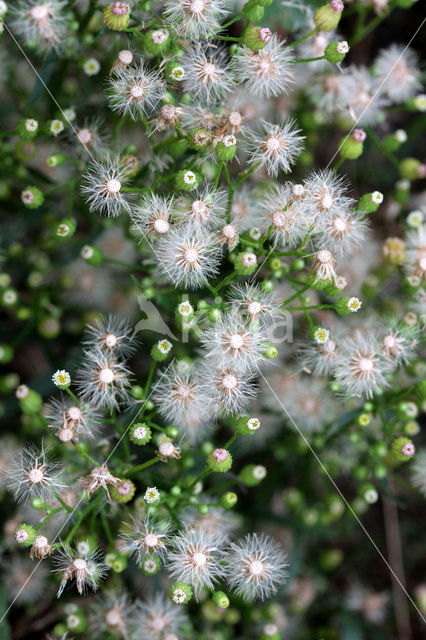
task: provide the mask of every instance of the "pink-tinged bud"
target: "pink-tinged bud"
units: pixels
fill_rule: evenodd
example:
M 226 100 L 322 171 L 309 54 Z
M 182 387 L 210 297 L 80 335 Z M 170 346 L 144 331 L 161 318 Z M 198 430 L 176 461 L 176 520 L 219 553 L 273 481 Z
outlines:
M 335 11 L 338 12 L 342 12 L 344 8 L 344 2 L 343 4 L 342 0 L 332 0 L 330 4 L 331 8 Z
M 21 194 L 21 198 L 25 205 L 26 204 L 32 204 L 34 201 L 34 194 L 30 191 L 24 190 Z
M 270 40 L 272 36 L 272 32 L 269 28 L 265 27 L 262 27 L 259 32 L 259 36 L 262 41 L 268 43 Z
M 225 449 L 219 448 L 212 452 L 212 456 L 219 462 L 226 460 L 228 456 L 228 452 Z
M 401 451 L 404 456 L 411 457 L 414 455 L 415 451 L 415 447 L 413 443 L 410 442 L 405 444 L 404 445 L 401 450 Z
M 364 141 L 366 138 L 366 132 L 362 129 L 355 129 L 353 132 L 353 139 L 358 142 L 364 142 Z
M 111 12 L 115 15 L 120 16 L 126 15 L 128 13 L 129 9 L 128 5 L 126 3 L 122 2 L 114 2 L 111 8 Z

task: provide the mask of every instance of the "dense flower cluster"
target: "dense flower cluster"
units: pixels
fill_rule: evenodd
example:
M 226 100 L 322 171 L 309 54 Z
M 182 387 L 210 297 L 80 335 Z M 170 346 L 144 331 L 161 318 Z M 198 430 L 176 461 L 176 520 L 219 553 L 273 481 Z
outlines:
M 391 43 L 361 50 L 374 27 L 394 14 L 411 9 L 412 1 L 332 0 L 324 5 L 256 0 L 233 5 L 222 0 L 165 0 L 161 3 L 21 0 L 0 6 L 1 38 L 7 43 L 0 79 L 5 98 L 5 130 L 0 132 L 0 205 L 9 216 L 0 222 L 0 364 L 10 368 L 0 375 L 0 417 L 5 417 L 7 434 L 0 439 L 0 485 L 4 522 L 0 558 L 8 604 L 0 615 L 20 639 L 40 631 L 49 639 L 200 640 L 366 637 L 411 637 L 409 602 L 415 615 L 426 616 L 426 586 L 409 561 L 410 578 L 405 585 L 402 541 L 415 531 L 399 524 L 398 509 L 405 497 L 415 505 L 426 496 L 426 453 L 418 417 L 426 408 L 424 333 L 426 318 L 426 202 L 420 185 L 426 170 L 416 138 L 426 106 L 419 58 L 413 46 Z M 376 562 L 394 577 L 392 597 L 388 575 L 369 575 Z M 387 537 L 378 533 L 381 500 Z M 366 534 L 379 556 L 365 556 Z

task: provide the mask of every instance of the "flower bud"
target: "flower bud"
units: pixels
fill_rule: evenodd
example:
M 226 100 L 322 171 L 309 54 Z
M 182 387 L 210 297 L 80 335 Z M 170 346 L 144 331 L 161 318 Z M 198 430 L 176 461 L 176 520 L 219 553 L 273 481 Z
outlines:
M 405 437 L 399 437 L 393 441 L 391 448 L 390 455 L 390 459 L 392 463 L 396 466 L 400 464 L 404 463 L 408 461 L 413 457 L 415 453 L 415 449 L 414 445 L 410 439 Z
M 80 252 L 81 257 L 89 264 L 93 266 L 97 266 L 103 262 L 104 257 L 102 252 L 100 248 L 89 245 L 84 245 Z
M 228 605 L 230 604 L 229 599 L 225 593 L 221 591 L 215 591 L 212 595 L 212 599 L 215 605 L 221 609 L 225 609 L 230 606 Z
M 243 13 L 249 22 L 258 22 L 263 19 L 264 12 L 264 8 L 258 4 L 253 2 L 248 1 L 243 8 Z
M 324 5 L 317 10 L 314 15 L 314 21 L 315 25 L 319 31 L 325 31 L 323 32 L 333 31 L 339 23 L 344 6 L 343 2 L 340 0 L 332 0 L 329 5 Z
M 226 509 L 230 509 L 234 507 L 238 500 L 238 499 L 237 495 L 233 492 L 228 492 L 224 494 L 223 494 L 220 499 L 221 506 Z
M 345 41 L 333 41 L 326 46 L 324 53 L 326 60 L 333 64 L 336 64 L 342 62 L 349 50 L 349 44 Z
M 187 191 L 191 191 L 199 186 L 200 180 L 200 175 L 192 170 L 185 169 L 180 171 L 176 174 L 175 181 L 176 188 Z
M 243 37 L 243 42 L 250 50 L 254 51 L 258 51 L 264 48 L 271 39 L 272 33 L 270 29 L 266 27 L 252 26 L 247 29 Z
M 359 201 L 359 205 L 358 209 L 366 213 L 370 213 L 375 212 L 383 201 L 383 194 L 377 190 L 373 192 L 364 194 Z
M 189 146 L 193 149 L 197 151 L 205 149 L 211 142 L 212 137 L 210 133 L 207 129 L 203 128 L 199 128 L 189 133 Z
M 233 158 L 236 152 L 236 144 L 237 142 L 234 134 L 224 136 L 222 140 L 218 142 L 215 148 L 215 153 L 219 160 L 223 162 L 227 162 Z
M 124 479 L 116 485 L 112 486 L 110 492 L 112 499 L 117 502 L 123 504 L 128 502 L 134 497 L 135 491 L 135 486 L 131 480 L 127 479 Z
M 14 533 L 14 537 L 17 543 L 21 545 L 26 547 L 31 546 L 34 541 L 36 537 L 36 530 L 31 525 L 25 524 L 19 524 L 16 528 Z
M 177 582 L 172 584 L 169 590 L 169 600 L 175 604 L 181 605 L 186 604 L 191 600 L 193 593 L 192 589 L 187 583 L 181 582 Z
M 249 464 L 249 465 L 244 466 L 239 475 L 239 477 L 244 484 L 249 487 L 258 485 L 266 476 L 267 472 L 266 468 L 262 465 Z
M 33 139 L 37 134 L 39 129 L 39 125 L 36 119 L 30 118 L 23 118 L 18 121 L 16 128 L 16 132 L 23 140 L 28 141 Z
M 409 157 L 401 161 L 399 165 L 399 171 L 402 178 L 412 181 L 420 177 L 419 173 L 422 166 L 419 160 Z
M 362 302 L 358 298 L 354 297 L 341 297 L 335 304 L 335 308 L 338 314 L 343 316 L 348 315 L 351 313 L 357 312 L 362 306 Z
M 127 28 L 130 20 L 130 8 L 128 4 L 124 2 L 115 2 L 106 7 L 103 12 L 103 19 L 106 26 L 112 30 L 117 31 L 122 31 Z
M 234 431 L 240 435 L 253 435 L 257 431 L 261 424 L 259 419 L 246 416 L 240 416 L 237 420 L 233 421 L 233 425 Z
M 153 55 L 157 55 L 165 51 L 169 47 L 170 41 L 170 36 L 169 32 L 166 28 L 162 27 L 163 28 L 153 29 L 149 30 L 144 36 L 143 43 L 145 51 L 149 54 Z
M 165 360 L 168 356 L 168 355 L 172 348 L 172 344 L 168 339 L 164 339 L 159 341 L 152 347 L 151 352 L 151 356 L 156 362 L 160 362 Z
M 146 575 L 155 575 L 161 568 L 161 562 L 157 554 L 153 553 L 154 554 L 144 554 L 141 564 L 141 568 L 142 572 Z
M 232 457 L 229 451 L 225 449 L 221 448 L 217 448 L 212 451 L 207 458 L 207 464 L 212 471 L 219 472 L 225 472 L 229 471 L 232 465 Z
M 62 239 L 67 239 L 73 236 L 75 232 L 76 228 L 76 224 L 74 220 L 70 219 L 65 219 L 60 222 L 55 227 L 54 233 L 55 237 Z
M 150 428 L 144 423 L 134 423 L 130 429 L 130 433 L 129 437 L 131 441 L 135 444 L 140 446 L 145 445 L 150 441 L 152 436 L 152 432 Z
M 240 253 L 236 256 L 234 264 L 235 268 L 238 274 L 243 275 L 248 275 L 252 274 L 255 270 L 257 266 L 257 258 L 255 254 L 251 252 L 243 252 L 245 253 Z
M 363 149 L 363 143 L 366 137 L 364 130 L 360 129 L 354 129 L 352 133 L 348 136 L 342 139 L 339 145 L 339 151 L 342 158 L 354 160 L 361 156 Z
M 61 153 L 55 153 L 47 158 L 46 163 L 48 167 L 54 168 L 61 165 L 65 162 L 65 155 Z
M 43 400 L 41 395 L 35 391 L 29 390 L 25 397 L 19 400 L 20 407 L 23 412 L 30 415 L 34 414 L 39 413 L 43 403 Z
M 21 200 L 26 207 L 30 209 L 36 209 L 40 207 L 44 202 L 44 198 L 43 194 L 40 189 L 35 186 L 27 186 L 21 193 Z
M 183 66 L 177 61 L 171 61 L 166 65 L 165 70 L 165 76 L 168 81 L 173 82 L 181 82 L 184 78 L 185 74 Z

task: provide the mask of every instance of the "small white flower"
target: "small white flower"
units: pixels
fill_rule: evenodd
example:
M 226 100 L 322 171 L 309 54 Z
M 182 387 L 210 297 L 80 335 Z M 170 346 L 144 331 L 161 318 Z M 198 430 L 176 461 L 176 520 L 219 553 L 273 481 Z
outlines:
M 250 431 L 256 431 L 259 429 L 261 424 L 259 419 L 255 418 L 250 418 L 247 422 L 247 426 Z
M 339 54 L 344 54 L 348 53 L 349 49 L 349 46 L 347 42 L 345 41 L 341 41 L 337 43 L 336 49 Z
M 53 381 L 56 386 L 65 387 L 69 386 L 71 382 L 71 378 L 69 373 L 65 370 L 58 370 L 53 374 L 52 379 Z
M 330 334 L 329 330 L 326 329 L 322 327 L 320 327 L 315 330 L 314 335 L 314 339 L 317 344 L 324 344 L 329 340 Z
M 63 131 L 65 127 L 63 121 L 58 119 L 53 119 L 50 124 L 50 132 L 55 136 L 56 136 Z
M 83 64 L 83 70 L 86 75 L 89 76 L 97 75 L 99 73 L 100 69 L 100 64 L 98 60 L 94 58 L 91 58 L 86 60 Z
M 362 305 L 362 301 L 355 297 L 350 297 L 346 305 L 347 309 L 353 313 L 359 311 Z
M 145 492 L 144 497 L 145 502 L 149 503 L 147 504 L 152 504 L 156 502 L 160 499 L 160 494 L 159 490 L 155 487 L 148 487 Z
M 164 355 L 168 354 L 172 348 L 172 343 L 166 339 L 165 339 L 158 341 L 157 346 L 158 350 Z
M 417 228 L 421 227 L 424 221 L 424 217 L 423 212 L 419 210 L 415 210 L 410 212 L 407 217 L 407 223 L 410 227 Z
M 25 128 L 27 131 L 32 133 L 37 131 L 38 127 L 38 123 L 37 120 L 33 119 L 30 118 L 25 121 Z
M 418 94 L 414 99 L 414 104 L 418 110 L 422 112 L 426 111 L 426 95 L 424 94 Z
M 187 301 L 183 301 L 185 302 L 181 302 L 178 306 L 178 312 L 182 317 L 187 318 L 193 313 L 193 308 L 191 304 Z
M 383 195 L 382 193 L 378 191 L 374 191 L 371 195 L 372 201 L 376 204 L 381 204 L 383 201 Z

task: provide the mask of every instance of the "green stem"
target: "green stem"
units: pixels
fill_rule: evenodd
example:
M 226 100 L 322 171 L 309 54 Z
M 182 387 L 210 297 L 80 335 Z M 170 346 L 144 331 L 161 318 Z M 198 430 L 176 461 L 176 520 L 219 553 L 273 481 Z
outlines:
M 62 545 L 65 546 L 69 545 L 70 542 L 80 526 L 80 525 L 84 519 L 93 508 L 99 504 L 99 497 L 89 504 L 81 511 L 79 516 L 76 522 L 63 542 Z
M 110 527 L 103 509 L 102 509 L 100 513 L 103 527 L 107 536 L 108 541 L 112 546 L 113 542 L 113 536 L 112 536 Z
M 304 292 L 310 288 L 310 286 L 308 283 L 307 285 L 302 288 L 302 289 L 298 291 L 283 302 L 280 306 L 284 307 L 295 299 L 297 298 Z
M 399 171 L 399 164 L 398 160 L 393 153 L 387 150 L 384 146 L 382 142 L 379 138 L 371 128 L 372 127 L 365 127 L 369 138 L 372 140 L 374 144 L 389 160 Z
M 315 28 L 304 36 L 286 46 L 289 48 L 295 47 L 296 46 L 305 40 L 309 38 L 313 35 L 314 35 L 317 30 L 315 26 Z
M 148 375 L 145 385 L 144 390 L 145 400 L 149 390 L 156 367 L 156 361 L 152 361 Z
M 125 471 L 125 475 L 127 476 L 132 475 L 135 473 L 151 466 L 160 460 L 161 459 L 157 456 L 137 466 L 129 469 Z
M 219 36 L 213 36 L 213 39 L 217 39 L 225 41 L 240 42 L 241 42 L 241 38 L 228 36 L 223 36 L 217 35 Z
M 63 509 L 62 507 L 59 507 L 53 510 L 47 515 L 43 519 L 39 524 L 34 527 L 35 529 L 36 530 L 37 530 L 42 527 L 45 523 L 49 521 L 51 517 L 60 512 L 64 510 Z
M 316 309 L 334 309 L 335 307 L 334 305 L 320 304 L 318 305 L 304 306 L 296 307 L 292 307 L 287 310 L 294 311 L 304 311 Z M 296 294 L 296 297 L 298 297 L 298 294 Z
M 61 505 L 62 505 L 61 510 L 64 509 L 69 512 L 71 512 L 74 510 L 69 506 L 67 505 L 57 493 L 54 493 L 55 497 Z
M 260 162 L 251 167 L 240 180 L 237 181 L 234 187 L 235 189 L 239 187 L 250 175 L 260 167 L 262 163 Z
M 323 56 L 310 58 L 300 59 L 296 59 L 289 62 L 293 63 L 304 63 L 308 62 L 317 61 L 325 59 L 325 58 L 324 54 Z
M 202 473 L 187 487 L 187 492 L 189 492 L 195 487 L 198 482 L 200 482 L 211 473 L 212 473 L 212 470 L 208 467 L 206 467 Z
M 238 433 L 234 433 L 232 437 L 225 443 L 224 448 L 224 449 L 228 449 L 232 444 L 238 437 L 239 434 Z
M 220 31 L 222 31 L 224 30 L 239 20 L 245 17 L 243 13 L 241 13 L 220 27 Z
M 221 162 L 218 167 L 216 174 L 213 190 L 214 190 L 214 193 L 217 189 L 221 173 L 224 164 L 225 163 Z
M 336 172 L 341 166 L 345 160 L 346 159 L 342 157 L 344 156 L 341 156 L 336 164 L 333 168 L 333 171 Z
M 237 272 L 235 270 L 225 278 L 224 279 L 216 288 L 215 286 L 215 291 L 216 293 L 232 279 L 237 275 Z

